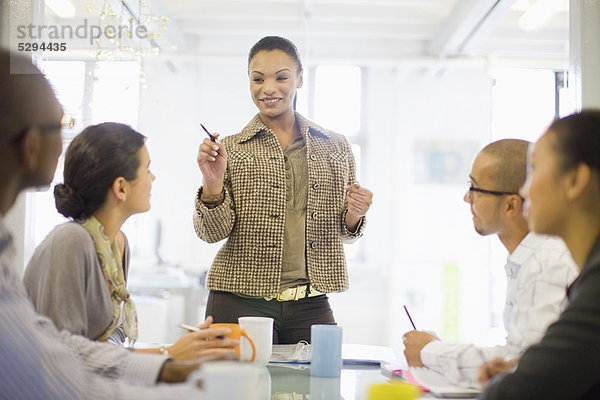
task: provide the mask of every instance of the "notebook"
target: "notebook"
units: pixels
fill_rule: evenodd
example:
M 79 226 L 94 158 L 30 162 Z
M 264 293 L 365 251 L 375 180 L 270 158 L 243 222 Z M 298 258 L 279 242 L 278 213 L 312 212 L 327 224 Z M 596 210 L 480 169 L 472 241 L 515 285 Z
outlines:
M 427 390 L 436 397 L 441 398 L 468 399 L 476 398 L 481 392 L 481 390 L 470 388 L 466 388 L 460 387 L 452 383 L 443 375 L 433 370 L 426 368 L 418 368 L 412 367 L 407 370 L 403 371 L 403 377 L 410 383 L 418 385 Z
M 379 366 L 382 361 L 387 361 L 395 359 L 395 354 L 391 348 L 383 346 L 354 344 L 342 344 L 342 356 L 344 364 L 361 365 L 374 365 Z M 273 345 L 270 363 L 293 363 L 306 364 L 310 363 L 311 356 L 309 343 L 302 341 L 296 344 L 286 345 Z

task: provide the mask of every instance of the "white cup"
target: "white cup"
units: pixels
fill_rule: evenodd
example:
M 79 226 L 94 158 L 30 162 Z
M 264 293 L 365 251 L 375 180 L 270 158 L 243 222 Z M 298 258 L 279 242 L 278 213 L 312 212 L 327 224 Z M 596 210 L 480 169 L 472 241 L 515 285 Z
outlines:
M 270 399 L 271 395 L 271 382 L 270 375 L 267 368 L 247 363 L 223 361 L 221 362 L 209 362 L 205 363 L 196 371 L 191 375 L 188 381 L 202 389 L 204 394 L 203 399 L 208 400 L 239 399 L 250 400 L 263 400 Z
M 239 317 L 238 322 L 241 328 L 244 329 L 253 340 L 256 348 L 256 356 L 253 364 L 263 366 L 269 362 L 272 353 L 273 323 L 273 318 L 267 317 Z M 241 360 L 247 360 L 251 358 L 252 351 L 248 341 L 243 338 L 241 340 Z

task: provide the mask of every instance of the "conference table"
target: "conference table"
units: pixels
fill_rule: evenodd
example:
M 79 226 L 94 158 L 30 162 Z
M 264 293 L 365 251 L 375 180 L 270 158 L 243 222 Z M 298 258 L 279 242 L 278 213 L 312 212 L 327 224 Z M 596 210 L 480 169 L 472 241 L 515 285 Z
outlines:
M 369 389 L 371 385 L 390 382 L 390 378 L 382 374 L 380 365 L 374 361 L 378 358 L 393 354 L 392 349 L 379 346 L 345 345 L 346 354 L 351 357 L 344 356 L 345 362 L 339 378 L 326 378 L 311 376 L 309 363 L 269 363 L 266 367 L 268 373 L 266 379 L 271 381 L 262 383 L 266 386 L 271 388 L 270 397 L 266 396 L 270 400 L 369 400 Z M 418 399 L 433 399 L 433 395 L 425 393 Z M 375 353 L 372 357 L 368 357 L 370 352 Z
M 367 400 L 369 385 L 386 382 L 390 380 L 381 374 L 379 366 L 369 366 L 353 365 L 343 367 L 340 378 L 324 378 L 311 376 L 309 365 L 268 364 L 267 368 L 271 382 L 271 400 L 337 400 L 341 399 L 348 400 Z
M 390 378 L 382 374 L 380 364 L 374 361 L 394 358 L 394 354 L 391 348 L 380 346 L 343 344 L 344 364 L 339 378 L 327 378 L 311 376 L 309 362 L 269 362 L 264 369 L 266 373 L 262 374 L 261 382 L 257 382 L 262 400 L 369 400 L 369 389 L 373 384 L 390 383 Z M 431 400 L 434 396 L 425 392 L 418 400 Z M 149 343 L 139 347 L 150 346 Z M 473 399 L 473 397 L 466 397 L 463 399 Z

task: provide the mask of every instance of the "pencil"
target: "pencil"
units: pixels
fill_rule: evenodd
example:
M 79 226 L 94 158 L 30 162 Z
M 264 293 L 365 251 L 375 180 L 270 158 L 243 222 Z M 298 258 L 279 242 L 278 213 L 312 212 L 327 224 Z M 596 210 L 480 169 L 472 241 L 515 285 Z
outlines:
M 418 330 L 417 329 L 414 323 L 408 310 L 406 306 L 405 305 L 403 306 L 406 313 L 414 330 Z
M 216 138 L 208 131 L 202 123 L 200 123 L 200 124 L 202 128 L 206 133 L 209 137 L 211 141 L 215 142 Z

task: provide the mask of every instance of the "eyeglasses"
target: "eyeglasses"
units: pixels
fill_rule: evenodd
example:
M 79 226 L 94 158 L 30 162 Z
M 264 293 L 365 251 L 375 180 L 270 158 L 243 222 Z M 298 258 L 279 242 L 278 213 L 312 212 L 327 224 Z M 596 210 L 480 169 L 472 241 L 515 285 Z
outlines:
M 476 192 L 486 194 L 498 196 L 511 195 L 519 195 L 518 193 L 502 191 L 498 191 L 485 189 L 476 187 L 474 187 L 471 181 L 468 182 L 469 186 L 467 194 L 471 197 L 472 192 Z
M 10 141 L 13 143 L 19 143 L 24 137 L 26 132 L 28 128 L 34 127 L 43 132 L 50 132 L 57 131 L 62 132 L 63 129 L 72 129 L 75 125 L 75 120 L 73 116 L 69 114 L 64 114 L 59 123 L 51 124 L 53 123 L 43 124 L 34 124 L 22 129 L 23 130 Z

